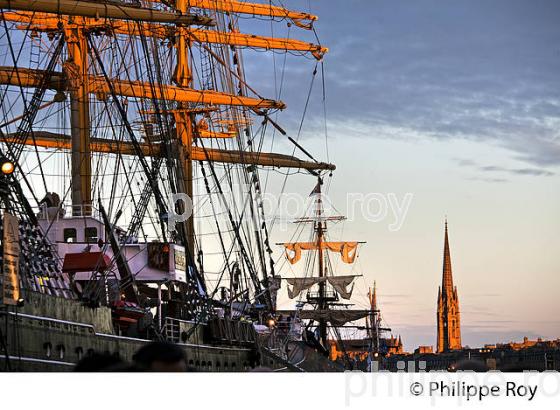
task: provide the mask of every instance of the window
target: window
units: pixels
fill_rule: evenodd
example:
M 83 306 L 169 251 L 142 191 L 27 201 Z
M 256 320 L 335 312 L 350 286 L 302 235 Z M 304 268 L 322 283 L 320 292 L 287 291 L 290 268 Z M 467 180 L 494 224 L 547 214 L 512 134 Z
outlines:
M 95 227 L 86 227 L 84 230 L 85 241 L 88 243 L 95 243 L 98 241 L 98 237 L 97 228 Z
M 72 243 L 77 241 L 77 232 L 75 228 L 65 228 L 63 232 L 64 236 L 64 242 L 67 243 Z
M 50 342 L 47 342 L 43 344 L 43 347 L 45 352 L 45 356 L 48 358 L 50 358 L 52 353 L 52 346 Z

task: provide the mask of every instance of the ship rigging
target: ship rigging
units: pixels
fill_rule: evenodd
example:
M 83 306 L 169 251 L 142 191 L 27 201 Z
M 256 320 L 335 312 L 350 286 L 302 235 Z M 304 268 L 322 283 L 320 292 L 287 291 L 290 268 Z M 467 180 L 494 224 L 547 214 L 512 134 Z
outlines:
M 240 314 L 263 324 L 275 309 L 277 275 L 263 199 L 270 170 L 289 169 L 319 177 L 336 169 L 334 165 L 320 161 L 280 124 L 278 112 L 287 109 L 278 89 L 274 99 L 259 94 L 246 72 L 244 49 L 301 56 L 311 61 L 313 79 L 328 49 L 319 43 L 314 27 L 317 16 L 273 5 L 225 0 L 130 1 L 43 0 L 27 1 L 0 1 L 3 52 L 0 63 L 1 105 L 0 156 L 14 168 L 0 177 L 4 232 L 17 221 L 21 251 L 17 263 L 20 269 L 2 274 L 4 317 L 8 324 L 12 305 L 33 317 L 71 318 L 78 323 L 97 323 L 106 333 L 129 337 L 200 343 L 201 327 L 212 327 L 211 340 L 249 342 L 248 330 L 238 322 L 235 332 L 222 327 Z M 242 33 L 245 18 L 286 24 L 287 36 Z M 102 311 L 83 311 L 83 316 L 53 306 L 76 302 L 91 309 L 107 308 L 111 313 L 111 326 L 101 321 Z M 271 134 L 283 137 L 293 150 L 290 154 L 264 151 Z M 330 303 L 322 281 L 316 307 L 324 311 Z M 310 32 L 315 42 L 295 39 L 293 33 Z M 19 285 L 17 300 L 7 286 L 15 280 Z M 9 241 L 3 240 L 3 260 L 14 260 L 6 251 Z M 43 307 L 38 311 L 31 308 L 39 300 Z M 318 320 L 324 331 L 326 319 Z M 343 254 L 352 253 L 345 244 Z M 2 335 L 8 343 L 13 335 Z M 192 212 L 192 217 L 177 217 Z

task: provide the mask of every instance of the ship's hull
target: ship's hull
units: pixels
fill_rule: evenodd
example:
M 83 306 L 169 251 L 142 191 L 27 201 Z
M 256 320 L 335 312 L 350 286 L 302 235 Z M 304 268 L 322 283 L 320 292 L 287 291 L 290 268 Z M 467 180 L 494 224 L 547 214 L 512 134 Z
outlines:
M 24 307 L 0 309 L 1 336 L 5 343 L 0 344 L 0 371 L 36 371 L 40 372 L 61 371 L 72 371 L 81 358 L 92 352 L 113 354 L 128 362 L 132 361 L 133 354 L 143 345 L 151 340 L 118 335 L 114 333 L 110 309 L 103 307 L 92 309 L 78 302 L 40 294 L 28 294 Z M 344 370 L 302 342 L 291 342 L 290 354 L 283 355 L 258 343 L 233 337 L 231 340 L 223 339 L 217 343 L 205 341 L 208 325 L 191 323 L 195 328 L 186 342 L 172 340 L 184 349 L 189 367 L 195 371 L 214 372 L 239 372 L 250 371 L 256 367 L 268 368 L 273 371 L 337 371 Z M 187 327 L 190 323 L 181 323 Z
M 111 310 L 103 307 L 92 309 L 84 306 L 78 302 L 39 294 L 28 295 L 24 307 L 0 310 L 0 323 L 5 344 L 1 344 L 0 357 L 0 369 L 15 371 L 71 371 L 80 359 L 91 352 L 109 353 L 117 355 L 125 361 L 131 361 L 134 353 L 143 345 L 151 341 L 146 339 L 121 336 L 114 334 L 111 319 Z M 247 371 L 259 365 L 266 366 L 274 370 L 280 370 L 287 367 L 270 356 L 262 359 L 257 346 L 235 346 L 235 342 L 220 344 L 211 344 L 203 342 L 206 324 L 199 324 L 186 343 L 176 343 L 185 350 L 189 367 L 199 371 Z

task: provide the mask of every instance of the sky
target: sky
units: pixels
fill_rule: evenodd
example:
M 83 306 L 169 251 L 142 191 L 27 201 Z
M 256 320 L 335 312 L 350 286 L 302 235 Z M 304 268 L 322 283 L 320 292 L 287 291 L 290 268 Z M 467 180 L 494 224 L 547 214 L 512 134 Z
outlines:
M 528 338 L 560 338 L 560 253 L 558 249 L 560 194 L 560 5 L 557 1 L 478 0 L 352 1 L 283 1 L 288 8 L 310 11 L 320 17 L 315 26 L 320 41 L 331 50 L 318 68 L 299 140 L 316 158 L 336 163 L 337 169 L 325 185 L 338 212 L 349 213 L 348 194 L 377 194 L 386 198 L 391 192 L 399 202 L 408 194 L 412 197 L 400 229 L 394 231 L 391 209 L 383 220 L 372 221 L 359 214 L 331 230 L 331 238 L 339 234 L 345 239 L 368 241 L 361 248 L 357 264 L 363 276 L 357 283 L 352 300 L 359 306 L 365 304 L 367 288 L 377 281 L 382 316 L 395 335 L 401 334 L 407 351 L 421 345 L 436 345 L 436 292 L 441 282 L 444 218 L 448 218 L 454 280 L 459 292 L 463 345 L 473 346 Z M 292 136 L 297 135 L 315 65 L 313 61 L 289 56 L 282 77 L 256 84 L 264 95 L 280 96 L 289 108 L 278 117 Z M 245 60 L 248 77 L 272 61 L 278 74 L 285 58 L 277 55 L 259 60 Z M 311 177 L 297 176 L 291 178 L 293 192 L 308 193 L 315 183 Z M 305 30 L 290 28 L 289 37 L 313 39 Z M 273 241 L 285 240 L 290 234 L 274 228 Z M 292 303 L 283 295 L 280 306 L 287 307 Z M 273 148 L 288 147 L 282 141 Z

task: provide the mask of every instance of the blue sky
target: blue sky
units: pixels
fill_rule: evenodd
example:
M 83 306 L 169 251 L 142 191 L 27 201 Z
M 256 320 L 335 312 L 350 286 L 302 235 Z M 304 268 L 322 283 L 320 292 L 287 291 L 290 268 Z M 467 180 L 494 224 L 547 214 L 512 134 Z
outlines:
M 444 216 L 449 215 L 453 267 L 461 305 L 464 344 L 473 346 L 528 337 L 560 338 L 559 267 L 558 241 L 560 194 L 560 3 L 556 1 L 419 1 L 285 1 L 291 9 L 310 10 L 320 16 L 316 26 L 320 41 L 331 49 L 324 62 L 328 132 L 328 154 L 324 142 L 321 76 L 316 78 L 300 141 L 318 157 L 338 164 L 329 191 L 339 210 L 344 211 L 347 192 L 412 193 L 414 198 L 402 229 L 391 233 L 383 222 L 349 221 L 339 230 L 346 238 L 369 241 L 360 254 L 360 267 L 364 275 L 361 290 L 377 279 L 385 318 L 396 334 L 401 333 L 408 350 L 420 344 L 434 344 L 437 287 L 441 279 Z M 279 117 L 295 136 L 315 63 L 288 57 L 282 97 L 289 109 Z M 294 189 L 305 192 L 314 182 L 299 176 Z M 258 90 L 268 89 L 274 95 L 274 86 L 263 81 Z M 301 39 L 309 34 L 291 29 L 290 35 Z M 275 56 L 277 67 L 283 61 L 281 56 Z M 260 66 L 248 64 L 248 73 Z

